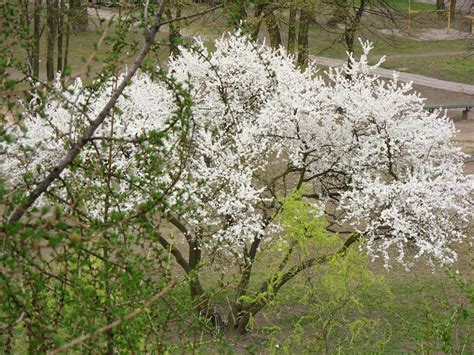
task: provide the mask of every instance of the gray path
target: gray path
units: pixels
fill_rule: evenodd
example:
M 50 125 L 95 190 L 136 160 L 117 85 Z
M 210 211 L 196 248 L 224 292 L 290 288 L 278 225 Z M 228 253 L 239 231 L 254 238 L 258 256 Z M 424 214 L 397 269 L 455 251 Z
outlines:
M 454 82 L 441 80 L 420 75 L 402 72 L 399 72 L 399 80 L 407 82 L 411 81 L 415 84 L 434 88 L 444 90 L 461 93 L 474 96 L 474 85 L 463 84 Z M 310 58 L 318 65 L 329 67 L 335 67 L 344 65 L 347 61 L 323 57 L 313 57 Z M 386 78 L 392 78 L 394 70 L 378 68 L 373 70 L 373 73 Z

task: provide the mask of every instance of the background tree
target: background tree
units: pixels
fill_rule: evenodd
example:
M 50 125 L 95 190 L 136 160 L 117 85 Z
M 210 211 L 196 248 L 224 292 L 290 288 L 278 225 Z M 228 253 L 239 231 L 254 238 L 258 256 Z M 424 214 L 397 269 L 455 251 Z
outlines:
M 51 82 L 54 78 L 56 72 L 54 68 L 54 64 L 55 58 L 54 58 L 56 38 L 57 38 L 58 26 L 57 26 L 58 2 L 57 0 L 46 0 L 47 18 L 47 45 L 46 64 L 47 80 Z

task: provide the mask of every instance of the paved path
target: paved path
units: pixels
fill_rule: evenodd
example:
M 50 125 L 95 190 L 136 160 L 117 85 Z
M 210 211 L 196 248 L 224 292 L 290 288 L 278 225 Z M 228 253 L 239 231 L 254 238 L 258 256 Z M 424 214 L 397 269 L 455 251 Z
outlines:
M 407 82 L 411 81 L 415 84 L 434 88 L 444 90 L 461 93 L 474 96 L 474 85 L 463 84 L 454 82 L 441 80 L 420 75 L 402 72 L 399 72 L 399 80 Z M 336 67 L 344 65 L 347 61 L 337 59 L 322 57 L 316 57 L 312 56 L 311 59 L 318 65 L 329 67 Z M 381 68 L 373 69 L 373 73 L 386 78 L 392 78 L 394 70 L 385 69 Z

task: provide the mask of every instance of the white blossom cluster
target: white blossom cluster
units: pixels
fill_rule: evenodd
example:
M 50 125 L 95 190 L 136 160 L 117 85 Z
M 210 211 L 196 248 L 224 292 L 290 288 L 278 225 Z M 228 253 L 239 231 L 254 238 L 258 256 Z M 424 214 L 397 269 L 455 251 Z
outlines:
M 159 131 L 167 128 L 166 121 L 175 108 L 173 94 L 161 83 L 152 81 L 147 75 L 138 74 L 134 83 L 126 88 L 117 105 L 124 114 L 115 114 L 99 127 L 92 138 L 80 155 L 81 163 L 73 169 L 67 168 L 61 175 L 61 181 L 57 181 L 48 191 L 74 205 L 85 215 L 100 219 L 104 217 L 105 205 L 112 204 L 111 210 L 121 211 L 136 207 L 137 202 L 143 200 L 144 191 L 134 187 L 144 180 L 148 181 L 148 186 L 160 183 L 146 174 L 146 169 L 140 169 L 141 160 L 134 158 L 140 148 L 134 143 L 142 134 L 154 130 Z M 95 118 L 109 99 L 115 86 L 114 82 L 110 81 L 98 91 L 86 89 L 79 78 L 67 90 L 63 90 L 58 80 L 56 91 L 59 95 L 45 103 L 44 114 L 40 115 L 36 102 L 40 99 L 35 95 L 32 100 L 32 113 L 27 117 L 21 130 L 18 126 L 14 127 L 17 141 L 8 147 L 7 158 L 2 164 L 3 172 L 7 174 L 16 187 L 33 188 L 40 179 L 44 178 L 52 166 L 57 163 L 76 140 L 81 137 L 90 120 Z M 113 176 L 111 180 L 115 195 L 106 201 L 105 197 L 109 192 L 103 172 L 108 166 L 110 147 L 112 147 L 110 159 Z M 38 204 L 47 204 L 51 196 L 43 195 Z M 160 105 L 155 105 L 157 94 L 160 98 Z M 67 200 L 73 196 L 75 201 Z
M 210 54 L 199 39 L 193 49 L 181 48 L 181 55 L 169 62 L 169 73 L 189 89 L 192 99 L 192 141 L 182 174 L 167 202 L 169 210 L 195 235 L 212 247 L 235 251 L 256 236 L 265 234 L 271 212 L 264 213 L 265 206 L 271 205 L 269 188 L 255 178 L 275 159 L 286 164 L 291 171 L 297 172 L 312 189 L 311 195 L 323 213 L 335 209 L 338 213 L 327 213 L 332 223 L 351 228 L 366 237 L 369 252 L 374 256 L 381 255 L 388 261 L 390 248 L 398 249 L 398 261 L 407 264 L 406 249 L 415 247 L 417 258 L 423 255 L 442 262 L 453 262 L 456 256 L 450 244 L 466 239 L 463 230 L 472 217 L 473 176 L 463 175 L 464 154 L 451 141 L 456 132 L 453 123 L 439 112 L 430 113 L 423 109 L 423 99 L 413 91 L 411 84 L 399 83 L 395 74 L 392 80 L 384 81 L 373 75 L 366 57 L 372 46 L 363 43 L 364 53 L 360 60 L 351 59 L 351 66 L 329 70 L 325 82 L 312 66 L 302 71 L 295 67 L 292 56 L 256 43 L 238 33 L 224 36 L 215 43 L 216 50 Z M 47 120 L 32 114 L 25 123 L 27 130 L 10 149 L 4 172 L 18 182 L 26 171 L 40 176 L 65 150 L 87 124 L 87 117 L 78 110 L 87 106 L 87 116 L 94 117 L 110 96 L 114 83 L 93 96 L 78 82 L 63 94 L 76 105 L 64 108 L 60 100 L 51 100 L 46 106 Z M 168 119 L 176 109 L 172 91 L 162 81 L 154 81 L 142 73 L 134 78 L 117 105 L 122 112 L 114 121 L 113 138 L 131 140 L 148 131 L 164 129 Z M 134 158 L 141 148 L 132 143 L 113 145 L 113 164 L 124 179 L 118 179 L 114 188 L 123 195 L 113 208 L 129 211 L 145 199 L 149 190 L 170 183 L 170 173 L 150 177 L 140 160 Z M 68 170 L 62 176 L 90 189 L 88 211 L 100 219 L 103 188 L 98 188 L 93 176 L 81 176 L 79 171 Z M 106 161 L 108 154 L 93 144 L 88 144 L 81 156 L 84 162 Z M 98 130 L 95 136 L 110 136 L 110 121 Z M 129 181 L 136 177 L 141 181 L 152 181 L 140 190 Z M 173 149 L 169 148 L 169 161 L 179 161 Z M 171 148 L 176 139 L 173 135 L 167 144 Z M 175 209 L 179 202 L 186 208 Z

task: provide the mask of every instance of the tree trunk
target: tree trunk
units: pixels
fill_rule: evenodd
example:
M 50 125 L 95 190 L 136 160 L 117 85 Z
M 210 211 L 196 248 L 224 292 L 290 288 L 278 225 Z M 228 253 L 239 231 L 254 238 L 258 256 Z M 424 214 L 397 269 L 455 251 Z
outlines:
M 259 4 L 255 4 L 254 17 L 256 21 L 256 22 L 253 27 L 251 36 L 253 40 L 257 40 L 260 30 L 260 28 L 262 20 L 262 15 L 264 8 L 266 5 L 262 3 L 257 3 Z
M 65 4 L 65 0 L 60 0 L 60 8 L 58 11 L 58 28 L 57 51 L 57 71 L 61 73 L 61 77 L 63 74 L 63 36 L 65 30 L 64 26 Z
M 47 53 L 46 62 L 47 80 L 50 81 L 54 80 L 55 73 L 54 68 L 54 45 L 56 37 L 56 22 L 55 17 L 57 8 L 55 6 L 55 2 L 57 5 L 57 0 L 46 0 L 47 8 Z
M 275 16 L 273 7 L 270 5 L 266 5 L 263 10 L 263 14 L 269 35 L 270 39 L 270 45 L 274 48 L 278 48 L 281 44 L 281 37 L 280 30 L 278 25 L 276 16 Z
M 358 29 L 363 15 L 365 11 L 366 0 L 360 0 L 360 4 L 356 12 L 354 17 L 350 16 L 347 16 L 346 20 L 344 36 L 345 41 L 348 52 L 354 54 L 354 45 L 356 33 Z M 349 57 L 348 60 L 348 67 L 351 68 L 352 64 Z M 350 79 L 350 75 L 346 76 Z
M 453 21 L 455 16 L 456 10 L 456 5 L 457 1 L 455 0 L 450 0 L 450 9 L 449 13 L 451 21 Z
M 296 43 L 296 14 L 297 12 L 293 0 L 290 4 L 289 15 L 288 36 L 287 46 L 287 50 L 288 52 L 293 54 L 295 53 Z
M 236 293 L 233 305 L 232 306 L 231 312 L 228 317 L 229 328 L 231 329 L 239 334 L 245 333 L 250 318 L 248 314 L 247 315 L 244 309 L 244 305 L 242 301 L 242 297 L 247 295 L 249 285 L 255 258 L 257 254 L 261 240 L 261 236 L 256 235 L 253 240 L 249 251 L 245 253 L 245 266 L 242 272 L 240 281 Z
M 436 0 L 436 6 L 438 19 L 442 20 L 445 16 L 446 9 L 444 0 Z
M 298 55 L 297 64 L 302 67 L 306 67 L 308 65 L 309 57 L 308 58 L 309 50 L 309 44 L 308 40 L 309 24 L 310 16 L 308 12 L 304 10 L 301 10 L 300 13 L 299 34 L 298 37 Z
M 68 60 L 70 41 L 70 35 L 71 31 L 70 28 L 70 24 L 69 17 L 67 17 L 67 21 L 65 26 L 66 34 L 65 42 L 64 57 L 64 61 L 62 66 L 63 70 L 63 71 L 67 72 L 68 70 L 67 65 L 68 67 Z
M 30 0 L 17 0 L 18 9 L 17 14 L 18 18 L 18 22 L 20 26 L 21 31 L 23 32 L 22 36 L 26 39 L 25 47 L 26 51 L 27 61 L 29 65 L 29 73 L 33 75 L 33 58 L 34 46 L 32 42 L 30 42 L 31 36 L 31 20 L 30 15 L 29 4 Z
M 41 0 L 34 0 L 33 29 L 33 43 L 32 58 L 32 62 L 33 76 L 38 79 L 39 73 L 39 60 L 40 48 L 41 26 Z

